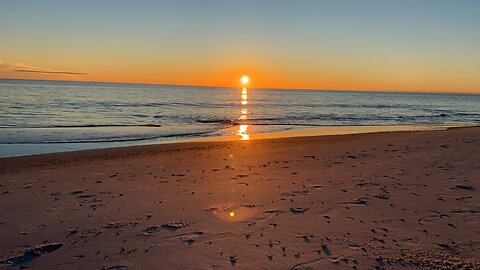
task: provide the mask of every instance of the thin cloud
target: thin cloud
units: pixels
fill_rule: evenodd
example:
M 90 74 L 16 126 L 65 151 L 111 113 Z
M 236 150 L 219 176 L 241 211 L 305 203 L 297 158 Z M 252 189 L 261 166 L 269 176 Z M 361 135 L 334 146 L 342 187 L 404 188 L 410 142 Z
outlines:
M 35 73 L 52 74 L 56 74 L 73 75 L 87 75 L 87 73 L 77 72 L 59 71 L 50 71 L 32 70 L 19 69 L 15 70 L 11 70 L 17 72 Z
M 68 75 L 87 75 L 87 73 L 82 72 L 64 71 L 60 71 L 49 68 L 38 67 L 27 65 L 23 63 L 10 64 L 2 61 L 0 59 L 0 68 L 5 69 L 9 71 L 25 73 L 34 73 L 47 74 Z

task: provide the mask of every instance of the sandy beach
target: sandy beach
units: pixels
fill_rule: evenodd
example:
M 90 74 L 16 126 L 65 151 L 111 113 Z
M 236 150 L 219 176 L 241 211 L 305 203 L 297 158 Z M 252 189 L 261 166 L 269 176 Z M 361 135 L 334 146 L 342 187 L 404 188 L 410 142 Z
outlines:
M 318 269 L 480 269 L 480 126 L 435 131 L 399 132 L 236 141 L 181 143 L 106 149 L 0 159 L 0 269 Z

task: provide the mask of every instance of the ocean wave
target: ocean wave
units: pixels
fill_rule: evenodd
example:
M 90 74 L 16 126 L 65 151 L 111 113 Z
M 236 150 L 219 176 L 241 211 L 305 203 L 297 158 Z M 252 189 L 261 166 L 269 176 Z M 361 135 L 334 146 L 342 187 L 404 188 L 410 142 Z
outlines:
M 60 128 L 92 128 L 123 127 L 162 127 L 162 125 L 158 124 L 81 124 L 79 125 L 48 125 L 22 126 L 21 128 L 39 129 Z M 4 126 L 0 126 L 0 128 L 20 128 L 14 125 L 6 125 Z
M 65 138 L 61 139 L 45 140 L 42 136 L 42 138 L 37 139 L 30 137 L 27 139 L 22 139 L 20 138 L 12 140 L 0 140 L 0 144 L 60 144 L 69 143 L 73 144 L 80 143 L 103 143 L 124 142 L 147 141 L 152 140 L 156 140 L 164 138 L 175 138 L 177 137 L 182 138 L 195 137 L 208 134 L 214 131 L 209 130 L 207 131 L 187 132 L 183 132 L 164 134 L 136 134 L 128 136 L 100 136 L 89 138 Z
M 225 118 L 197 119 L 196 123 L 214 123 L 230 125 L 242 125 L 246 124 L 251 125 L 284 125 L 321 126 L 331 126 L 336 124 L 331 122 L 337 122 L 340 126 L 353 125 L 392 124 L 414 124 L 418 122 L 429 122 L 433 124 L 440 124 L 452 116 L 445 113 L 436 113 L 438 114 L 426 115 L 388 115 L 366 114 L 367 115 L 351 114 L 340 115 L 336 114 L 314 114 L 309 115 L 305 114 L 288 115 L 281 117 L 260 117 L 245 119 L 234 118 L 232 119 Z
M 235 125 L 236 123 L 236 121 L 232 119 L 198 119 L 194 121 L 198 122 L 196 123 L 213 124 L 218 124 Z
M 152 128 L 182 124 L 207 124 L 225 127 L 245 124 L 254 125 L 293 125 L 315 126 L 334 125 L 337 123 L 341 125 L 354 125 L 361 124 L 365 125 L 378 124 L 394 124 L 425 123 L 440 124 L 446 122 L 453 122 L 459 119 L 470 122 L 476 122 L 480 121 L 480 114 L 460 112 L 452 113 L 438 111 L 425 114 L 413 114 L 409 115 L 393 114 L 389 115 L 379 114 L 353 114 L 318 113 L 314 114 L 310 113 L 301 113 L 287 114 L 277 117 L 264 116 L 252 117 L 245 119 L 239 119 L 238 116 L 226 117 L 201 117 L 193 115 L 155 115 L 151 116 L 146 114 L 130 114 L 131 118 L 124 119 L 132 123 L 106 124 L 97 124 L 93 123 L 79 124 L 54 124 L 18 125 L 15 123 L 4 123 L 0 124 L 0 128 L 96 128 L 118 128 L 125 127 Z M 138 118 L 144 119 L 140 125 L 134 122 L 139 122 Z
M 88 103 L 82 103 L 72 104 L 69 106 L 92 107 L 130 107 L 134 108 L 153 107 L 184 107 L 205 108 L 231 107 L 237 106 L 237 104 L 232 102 L 226 103 L 219 103 L 197 102 L 195 103 L 183 102 L 127 102 L 92 102 Z

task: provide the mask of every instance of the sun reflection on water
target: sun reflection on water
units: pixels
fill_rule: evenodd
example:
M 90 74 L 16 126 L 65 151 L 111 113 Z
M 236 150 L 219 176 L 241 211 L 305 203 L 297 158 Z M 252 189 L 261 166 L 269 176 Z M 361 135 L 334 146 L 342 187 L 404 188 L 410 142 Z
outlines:
M 241 136 L 241 140 L 249 140 L 249 137 L 250 139 L 248 132 L 247 134 L 248 125 L 239 125 L 239 131 L 238 129 L 237 134 Z
M 240 140 L 249 140 L 248 127 L 250 126 L 247 124 L 240 124 L 238 128 L 237 135 L 241 136 Z M 245 87 L 242 88 L 241 101 L 241 105 L 245 107 L 248 103 L 248 89 Z M 240 114 L 239 118 L 242 122 L 248 119 L 248 112 L 247 108 L 243 107 L 241 110 L 241 114 Z

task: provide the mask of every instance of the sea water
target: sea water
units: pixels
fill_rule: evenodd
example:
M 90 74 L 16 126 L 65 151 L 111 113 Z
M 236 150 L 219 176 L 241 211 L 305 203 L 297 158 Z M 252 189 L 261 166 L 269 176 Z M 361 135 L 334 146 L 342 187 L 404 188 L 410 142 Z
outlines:
M 177 141 L 192 138 L 231 135 L 235 134 L 236 127 L 241 127 L 250 134 L 289 130 L 338 126 L 452 125 L 474 125 L 480 123 L 480 95 L 405 93 L 358 91 L 258 89 L 254 88 L 215 87 L 85 82 L 50 81 L 0 79 L 0 156 L 8 156 L 148 143 Z

